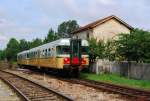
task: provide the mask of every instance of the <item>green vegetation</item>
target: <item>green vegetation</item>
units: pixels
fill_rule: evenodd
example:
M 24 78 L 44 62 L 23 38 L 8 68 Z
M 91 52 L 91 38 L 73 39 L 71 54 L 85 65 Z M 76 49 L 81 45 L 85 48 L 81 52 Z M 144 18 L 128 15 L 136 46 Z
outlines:
M 113 40 L 109 40 L 106 42 L 105 42 L 102 40 L 97 41 L 96 39 L 92 38 L 89 40 L 89 46 L 91 51 L 89 52 L 93 52 L 89 54 L 94 54 L 96 56 L 101 59 L 104 59 L 115 60 L 115 44 L 114 46 L 115 42 Z
M 116 42 L 116 52 L 118 56 L 119 56 L 121 60 L 133 61 L 140 62 L 150 62 L 150 32 L 138 29 L 134 29 L 130 34 L 123 34 L 119 35 L 118 41 L 117 39 Z
M 89 41 L 91 50 L 92 48 L 94 53 L 94 54 L 100 58 L 101 59 L 105 59 L 119 61 L 129 61 L 144 62 L 149 63 L 150 61 L 150 32 L 139 29 L 135 29 L 128 33 L 122 33 L 117 36 L 116 39 L 112 40 L 107 40 L 109 41 L 105 42 L 102 40 L 98 41 L 95 39 L 90 39 Z
M 57 32 L 56 32 L 51 28 L 48 33 L 48 34 L 43 41 L 43 43 L 47 43 L 55 40 L 59 38 L 58 37 Z
M 150 91 L 150 81 L 142 80 L 136 80 L 130 79 L 123 77 L 120 76 L 116 74 L 100 74 L 98 75 L 90 73 L 81 73 L 80 76 L 81 78 L 86 79 L 98 81 L 106 82 L 114 84 L 123 85 L 131 87 L 139 88 L 144 89 L 149 89 Z
M 58 36 L 61 37 L 70 37 L 72 32 L 79 28 L 79 25 L 78 25 L 76 20 L 68 20 L 70 21 L 65 21 L 58 26 Z
M 55 32 L 51 27 L 49 30 L 47 35 L 44 40 L 38 38 L 34 39 L 31 41 L 27 41 L 24 39 L 22 39 L 18 41 L 17 39 L 13 38 L 11 38 L 7 44 L 7 46 L 4 50 L 0 50 L 0 60 L 4 60 L 7 59 L 7 60 L 12 62 L 16 61 L 17 57 L 17 53 L 19 52 L 33 48 L 46 43 L 53 41 L 59 38 L 67 36 L 67 37 L 71 35 L 69 34 L 74 31 L 78 28 L 79 28 L 79 24 L 78 26 L 77 21 L 73 20 L 68 20 L 70 21 L 65 21 L 61 23 L 58 27 L 57 32 Z

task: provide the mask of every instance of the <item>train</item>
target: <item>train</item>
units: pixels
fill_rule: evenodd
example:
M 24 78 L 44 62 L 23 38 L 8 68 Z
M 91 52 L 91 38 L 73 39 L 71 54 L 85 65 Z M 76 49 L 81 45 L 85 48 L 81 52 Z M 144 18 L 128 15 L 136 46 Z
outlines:
M 47 70 L 55 70 L 60 71 L 68 75 L 78 75 L 80 71 L 84 69 L 84 68 L 88 68 L 89 64 L 89 45 L 87 40 L 83 39 L 76 39 L 66 38 L 63 38 L 56 40 L 31 49 L 23 51 L 17 54 L 17 62 L 18 66 L 23 67 L 28 67 L 43 69 L 43 68 Z

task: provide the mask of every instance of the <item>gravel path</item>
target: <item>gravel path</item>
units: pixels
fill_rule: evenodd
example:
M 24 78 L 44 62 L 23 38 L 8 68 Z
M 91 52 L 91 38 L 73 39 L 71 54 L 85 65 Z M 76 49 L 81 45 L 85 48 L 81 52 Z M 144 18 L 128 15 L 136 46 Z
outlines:
M 8 70 L 6 71 L 12 72 L 19 75 L 34 81 L 42 84 L 48 87 L 52 88 L 56 90 L 73 98 L 74 98 L 75 101 L 129 101 L 129 99 L 126 99 L 125 97 L 119 96 L 121 95 L 105 92 L 98 90 L 95 89 L 91 87 L 89 87 L 82 85 L 78 84 L 74 84 L 60 80 L 54 78 L 48 75 L 40 74 L 30 72 L 18 71 L 14 71 Z
M 0 101 L 21 101 L 21 99 L 16 95 L 17 94 L 13 92 L 11 88 L 10 90 L 10 87 L 7 85 L 0 79 Z

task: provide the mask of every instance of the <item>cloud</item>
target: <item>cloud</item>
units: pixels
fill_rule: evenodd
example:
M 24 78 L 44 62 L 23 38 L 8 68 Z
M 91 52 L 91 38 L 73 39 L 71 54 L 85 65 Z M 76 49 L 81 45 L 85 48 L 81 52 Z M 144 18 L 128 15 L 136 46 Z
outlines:
M 5 15 L 5 11 L 0 7 L 0 17 Z
M 5 36 L 0 34 L 0 41 L 8 41 L 8 38 Z
M 4 49 L 5 48 L 8 41 L 9 40 L 8 37 L 7 37 L 0 33 L 0 49 Z
M 39 23 L 41 26 L 49 26 L 50 24 L 50 17 L 47 15 L 43 15 L 40 20 Z
M 23 1 L 13 0 L 15 1 L 11 2 L 8 0 L 1 0 L 0 3 L 0 30 L 1 40 L 5 40 L 9 39 L 12 37 L 19 39 L 26 38 L 24 39 L 31 40 L 37 37 L 41 38 L 45 37 L 50 27 L 54 28 L 56 30 L 58 25 L 62 22 L 67 20 L 71 20 L 73 19 L 77 20 L 80 25 L 82 26 L 91 22 L 102 18 L 113 14 L 119 17 L 126 22 L 134 27 L 137 27 L 142 28 L 147 30 L 150 29 L 150 24 L 148 21 L 149 17 L 150 19 L 150 14 L 148 13 L 150 10 L 150 4 L 149 0 L 21 0 Z M 8 37 L 5 39 L 4 35 Z M 6 45 L 6 40 L 5 42 L 4 44 Z
M 2 29 L 6 27 L 16 26 L 14 25 L 16 24 L 6 19 L 2 18 L 0 20 L 0 29 Z
M 98 2 L 102 4 L 107 5 L 113 4 L 114 0 L 95 0 Z

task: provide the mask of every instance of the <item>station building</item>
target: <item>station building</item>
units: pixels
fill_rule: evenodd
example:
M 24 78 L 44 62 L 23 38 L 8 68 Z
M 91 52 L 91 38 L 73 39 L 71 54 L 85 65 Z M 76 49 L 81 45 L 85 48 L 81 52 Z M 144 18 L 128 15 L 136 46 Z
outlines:
M 118 34 L 123 33 L 130 33 L 130 31 L 134 28 L 116 16 L 114 15 L 110 15 L 112 16 L 109 16 L 105 18 L 101 19 L 86 25 L 82 27 L 81 27 L 75 31 L 73 32 L 72 33 L 72 38 L 85 39 L 94 38 L 98 40 L 103 40 L 105 41 L 110 40 L 116 37 Z

